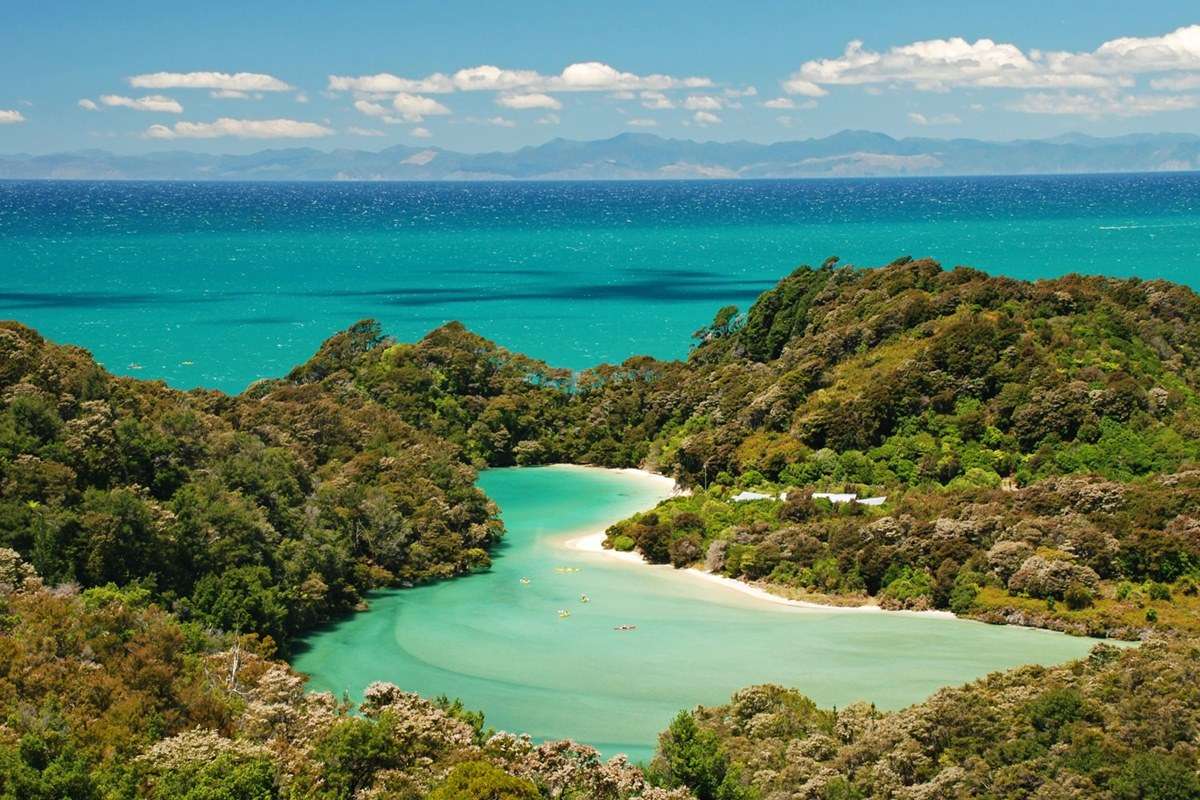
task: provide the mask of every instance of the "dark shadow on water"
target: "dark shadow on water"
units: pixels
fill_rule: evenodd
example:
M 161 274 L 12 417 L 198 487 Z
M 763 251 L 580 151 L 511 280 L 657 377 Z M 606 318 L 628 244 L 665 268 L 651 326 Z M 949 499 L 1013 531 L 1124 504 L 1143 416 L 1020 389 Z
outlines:
M 158 293 L 76 292 L 34 292 L 9 291 L 0 293 L 0 310 L 13 309 L 18 310 L 52 308 L 69 309 L 96 309 L 159 305 L 177 305 L 221 302 L 240 297 L 253 296 L 255 292 L 231 291 L 192 293 Z
M 448 290 L 429 297 L 397 296 L 383 300 L 386 304 L 407 307 L 418 307 L 462 303 L 489 303 L 515 301 L 610 301 L 633 300 L 656 302 L 679 303 L 716 300 L 741 301 L 754 299 L 776 282 L 769 280 L 714 280 L 701 282 L 648 279 L 623 283 L 570 286 L 519 287 L 508 291 L 483 288 Z
M 0 310 L 25 311 L 35 309 L 114 309 L 128 307 L 219 303 L 243 297 L 369 298 L 388 305 L 414 308 L 440 305 L 529 301 L 638 301 L 664 303 L 752 300 L 776 282 L 769 279 L 732 279 L 704 271 L 681 269 L 627 270 L 622 273 L 638 275 L 638 279 L 609 283 L 563 285 L 552 281 L 503 287 L 464 287 L 402 286 L 371 289 L 337 288 L 277 292 L 259 291 L 227 291 L 190 293 L 38 292 L 12 291 L 0 292 Z M 283 317 L 267 316 L 214 320 L 205 324 L 285 324 L 300 321 Z M 512 274 L 500 270 L 495 275 Z

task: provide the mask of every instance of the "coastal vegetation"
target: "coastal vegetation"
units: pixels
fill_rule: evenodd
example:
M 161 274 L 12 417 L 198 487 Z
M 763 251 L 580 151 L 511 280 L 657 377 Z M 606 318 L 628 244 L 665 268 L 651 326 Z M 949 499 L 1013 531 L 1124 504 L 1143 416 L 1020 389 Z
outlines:
M 79 348 L 55 345 L 15 322 L 0 325 L 0 544 L 22 553 L 48 584 L 138 586 L 182 617 L 228 631 L 260 633 L 283 645 L 291 635 L 358 604 L 368 588 L 448 577 L 488 566 L 488 549 L 503 533 L 492 505 L 474 485 L 475 471 L 449 443 L 408 423 L 384 407 L 353 396 L 333 396 L 316 385 L 260 387 L 236 398 L 209 391 L 180 392 L 158 383 L 114 377 Z
M 1169 282 L 1076 277 L 1027 283 L 905 258 L 875 271 L 837 265 L 797 269 L 743 314 L 728 306 L 699 332 L 686 362 L 636 358 L 574 374 L 503 349 L 451 322 L 411 345 L 392 341 L 369 319 L 331 337 L 307 363 L 234 396 L 112 376 L 80 348 L 56 345 L 18 323 L 0 323 L 0 798 L 673 798 L 1161 798 L 1196 797 L 1199 708 L 1196 637 L 1200 630 L 1200 297 Z M 612 527 L 608 544 L 658 563 L 703 567 L 799 597 L 954 611 L 982 619 L 1149 641 L 1132 652 L 1099 647 L 1088 660 L 1054 669 L 1024 668 L 949 690 L 899 713 L 862 706 L 822 710 L 791 689 L 749 688 L 726 707 L 681 713 L 662 738 L 659 756 L 644 772 L 569 742 L 539 744 L 486 731 L 482 718 L 445 699 L 430 702 L 385 685 L 370 688 L 357 715 L 342 700 L 303 691 L 303 679 L 276 659 L 296 634 L 361 604 L 368 589 L 444 579 L 487 568 L 502 531 L 495 508 L 473 484 L 480 467 L 564 462 L 649 467 L 671 475 L 692 492 Z M 834 503 L 815 495 L 832 491 L 886 497 L 882 504 Z
M 335 337 L 282 383 L 325 386 L 329 395 L 361 395 L 452 441 L 481 466 L 571 462 L 623 467 L 649 465 L 691 487 L 764 478 L 790 485 L 858 484 L 960 488 L 1024 485 L 1058 474 L 1092 474 L 1119 481 L 1176 471 L 1200 458 L 1200 324 L 1200 297 L 1185 287 L 1162 281 L 1073 276 L 1030 283 L 906 258 L 874 271 L 838 266 L 834 258 L 817 268 L 801 267 L 759 298 L 744 315 L 728 306 L 696 334 L 696 345 L 686 361 L 665 362 L 641 356 L 574 375 L 504 349 L 451 322 L 412 345 L 391 342 L 369 320 Z
M 924 702 L 896 712 L 883 712 L 864 702 L 837 709 L 821 709 L 799 691 L 773 686 L 750 687 L 735 694 L 727 705 L 684 712 L 661 737 L 660 754 L 650 769 L 667 783 L 693 787 L 700 798 L 751 796 L 762 800 L 900 798 L 1103 798 L 1107 800 L 1185 800 L 1200 796 L 1196 735 L 1200 727 L 1200 651 L 1194 641 L 1152 642 L 1131 650 L 1099 644 L 1086 659 L 1055 668 L 1027 667 L 992 675 L 966 686 L 943 689 Z M 735 775 L 735 794 L 714 792 L 709 788 L 716 775 Z
M 1200 542 L 1196 521 L 1200 503 L 1200 469 L 1123 483 L 1094 477 L 1066 476 L 1044 479 L 1024 488 L 896 488 L 881 506 L 831 502 L 807 489 L 780 490 L 778 486 L 756 484 L 758 499 L 735 499 L 734 489 L 716 486 L 662 502 L 657 508 L 611 526 L 607 543 L 618 549 L 639 551 L 649 562 L 699 567 L 733 578 L 759 583 L 784 596 L 835 603 L 877 602 L 886 608 L 943 609 L 982 620 L 1048 627 L 1072 633 L 1134 639 L 1159 628 L 1200 635 Z

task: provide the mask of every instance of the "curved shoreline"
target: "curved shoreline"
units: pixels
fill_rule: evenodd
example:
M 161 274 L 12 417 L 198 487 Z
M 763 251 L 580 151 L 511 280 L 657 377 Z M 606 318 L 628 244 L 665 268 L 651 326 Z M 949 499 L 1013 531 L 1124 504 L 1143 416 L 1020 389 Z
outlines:
M 693 567 L 677 569 L 667 564 L 651 564 L 635 552 L 621 552 L 602 547 L 606 534 L 602 531 L 566 539 L 562 544 L 567 549 L 601 555 L 630 564 L 653 568 L 671 569 L 675 573 L 687 575 L 765 602 L 813 611 L 837 613 L 866 613 L 893 614 L 963 621 L 973 621 L 961 618 L 949 611 L 935 610 L 923 610 L 885 609 L 875 604 L 849 605 L 836 605 L 791 599 L 774 594 L 760 587 L 746 582 Z
M 603 547 L 607 532 L 586 532 L 578 530 L 559 535 L 555 544 L 568 550 L 596 554 L 625 563 L 644 567 L 665 569 L 713 584 L 759 601 L 794 609 L 830 613 L 860 613 L 908 616 L 1011 627 L 1095 638 L 1086 634 L 1057 629 L 1051 626 L 1007 620 L 999 622 L 967 616 L 959 616 L 948 610 L 932 609 L 923 610 L 899 609 L 886 609 L 876 603 L 871 602 L 855 605 L 846 605 L 788 598 L 773 593 L 761 586 L 694 567 L 678 569 L 669 564 L 651 564 L 635 551 L 623 552 Z M 563 463 L 552 466 L 582 469 L 598 469 L 619 472 L 668 489 L 668 497 L 691 494 L 689 490 L 680 488 L 672 478 L 648 470 L 636 468 L 611 468 Z M 1110 635 L 1096 639 L 1120 644 L 1131 640 Z
M 570 534 L 559 542 L 567 549 L 603 555 L 625 563 L 651 567 L 664 567 L 765 602 L 808 610 L 841 613 L 883 613 L 967 621 L 949 611 L 937 610 L 921 610 L 885 609 L 876 604 L 849 605 L 845 606 L 798 600 L 782 597 L 750 583 L 693 567 L 679 570 L 669 565 L 652 565 L 636 552 L 622 552 L 602 547 L 607 533 L 600 531 L 582 535 Z M 623 468 L 616 471 L 659 485 L 669 484 L 671 496 L 686 494 L 671 477 L 636 468 Z M 560 464 L 555 467 L 572 467 L 584 469 L 598 469 L 588 465 Z

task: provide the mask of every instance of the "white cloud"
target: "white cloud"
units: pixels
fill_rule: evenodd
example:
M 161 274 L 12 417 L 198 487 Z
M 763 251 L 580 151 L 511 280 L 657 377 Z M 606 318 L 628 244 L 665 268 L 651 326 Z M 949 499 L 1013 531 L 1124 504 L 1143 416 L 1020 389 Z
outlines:
M 498 115 L 485 120 L 487 124 L 499 127 L 511 128 L 516 127 L 516 122 Z
M 696 77 L 678 78 L 661 74 L 653 74 L 642 76 L 627 72 L 622 72 L 602 62 L 583 62 L 572 64 L 565 68 L 557 79 L 551 79 L 551 85 L 561 85 L 564 90 L 590 91 L 595 90 L 660 90 L 679 88 L 702 88 L 711 86 L 713 82 L 709 78 Z
M 1082 74 L 1064 72 L 1052 74 L 1015 45 L 981 38 L 972 43 L 960 37 L 934 39 L 893 47 L 883 53 L 866 49 L 861 40 L 850 41 L 840 58 L 807 61 L 783 86 L 789 93 L 819 96 L 825 92 L 823 85 L 859 85 L 896 83 L 907 84 L 922 90 L 944 90 L 953 86 L 1004 86 L 1017 88 L 1050 86 L 1097 87 L 1109 85 L 1108 79 Z
M 929 116 L 919 112 L 910 112 L 907 116 L 909 121 L 917 125 L 924 126 L 956 125 L 961 124 L 961 120 L 957 115 L 950 113 L 946 113 Z
M 27 121 L 23 114 L 19 111 L 15 110 L 6 110 L 0 109 L 0 124 L 11 124 L 22 123 Z
M 1200 70 L 1200 24 L 1179 28 L 1162 36 L 1144 37 L 1122 37 L 1105 42 L 1090 53 L 1052 52 L 1045 54 L 1044 60 L 1054 71 L 1108 74 L 1125 74 L 1182 70 Z
M 368 94 L 415 93 L 445 93 L 455 91 L 498 91 L 536 93 L 570 91 L 606 91 L 610 92 L 699 88 L 712 87 L 712 80 L 702 77 L 678 77 L 662 74 L 641 75 L 621 71 L 603 62 L 580 62 L 568 65 L 557 75 L 544 75 L 535 70 L 506 68 L 485 64 L 458 70 L 451 75 L 435 73 L 423 78 L 412 79 L 385 73 L 362 76 L 329 76 L 328 89 L 332 91 L 351 91 Z
M 517 94 L 509 93 L 500 95 L 496 99 L 496 103 L 504 107 L 517 110 L 534 109 L 562 109 L 562 103 L 552 96 L 542 93 Z
M 293 88 L 283 81 L 270 75 L 253 73 L 189 72 L 190 73 L 158 72 L 132 76 L 128 80 L 133 87 L 156 89 L 189 88 L 241 91 L 245 92 L 262 91 L 268 92 L 289 90 Z
M 782 83 L 784 91 L 790 94 L 797 94 L 810 97 L 822 97 L 828 94 L 827 90 L 808 80 L 793 76 Z
M 1200 74 L 1176 74 L 1152 80 L 1150 84 L 1153 89 L 1168 91 L 1186 91 L 1200 89 Z
M 410 122 L 420 122 L 426 116 L 447 115 L 451 113 L 450 109 L 432 98 L 406 93 L 400 93 L 393 98 L 392 105 L 402 116 L 406 120 Z
M 383 105 L 365 100 L 356 100 L 353 104 L 354 108 L 364 115 L 380 119 L 391 124 L 395 124 L 403 122 L 392 115 L 390 110 Z
M 346 132 L 351 135 L 365 137 L 381 137 L 387 134 L 383 131 L 353 126 L 346 128 Z
M 705 111 L 697 111 L 692 118 L 697 125 L 704 126 L 712 125 L 721 123 L 721 119 L 718 115 Z
M 652 110 L 666 110 L 675 108 L 675 103 L 663 93 L 658 91 L 643 91 L 639 94 L 642 101 L 641 105 L 645 108 Z
M 327 88 L 331 91 L 350 91 L 373 94 L 384 94 L 404 92 L 409 93 L 446 93 L 455 91 L 454 81 L 448 76 L 441 73 L 435 73 L 424 78 L 416 79 L 403 78 L 389 73 L 380 73 L 375 75 L 359 76 L 341 76 L 329 75 Z
M 861 40 L 850 41 L 840 57 L 807 61 L 782 84 L 788 93 L 820 96 L 832 85 L 859 85 L 869 88 L 907 86 L 924 91 L 944 91 L 958 87 L 1113 91 L 1136 85 L 1135 75 L 1170 71 L 1178 74 L 1151 81 L 1152 88 L 1179 92 L 1200 87 L 1187 73 L 1200 72 L 1200 25 L 1191 25 L 1160 36 L 1117 38 L 1100 44 L 1094 51 L 1082 52 L 1023 50 L 1018 45 L 984 38 L 972 42 L 960 37 L 919 41 L 880 51 L 869 50 Z M 1094 105 L 1104 106 L 1104 101 L 1094 98 Z
M 793 124 L 793 120 L 791 116 L 787 115 L 780 115 L 776 117 L 776 121 L 783 127 L 789 127 Z
M 250 120 L 227 118 L 220 118 L 211 123 L 176 122 L 173 126 L 153 125 L 144 133 L 146 137 L 155 139 L 208 138 L 230 137 L 256 139 L 287 138 L 318 138 L 333 134 L 334 130 L 316 123 L 284 119 Z
M 365 100 L 358 100 L 353 103 L 354 108 L 364 114 L 369 116 L 380 117 L 386 116 L 390 114 L 389 110 L 385 107 L 377 103 L 370 102 Z
M 308 95 L 304 92 L 297 92 L 294 99 L 298 103 L 308 103 L 309 99 Z
M 244 91 L 229 89 L 222 89 L 218 90 L 211 90 L 208 95 L 215 99 L 251 99 L 252 95 Z M 256 99 L 262 98 L 260 94 Z
M 724 89 L 723 94 L 727 97 L 750 97 L 757 96 L 758 92 L 756 87 L 752 86 L 747 86 L 740 90 L 733 87 Z
M 412 137 L 425 139 L 432 138 L 432 133 L 427 128 L 421 127 L 415 127 L 409 132 Z
M 777 110 L 811 110 L 817 108 L 818 104 L 815 99 L 808 99 L 798 102 L 786 97 L 780 97 L 764 102 L 762 105 L 766 108 Z
M 636 98 L 636 94 L 632 91 L 626 90 L 612 92 L 609 96 L 610 98 L 616 100 L 632 100 Z
M 689 95 L 685 100 L 683 106 L 689 110 L 706 110 L 713 111 L 718 110 L 722 107 L 722 103 L 719 98 L 711 95 Z
M 536 119 L 535 122 L 540 125 L 558 125 L 561 121 L 559 115 L 551 112 L 544 115 Z
M 633 127 L 657 127 L 658 123 L 657 121 L 651 118 L 632 118 L 627 121 L 626 125 Z
M 102 95 L 100 99 L 103 104 L 112 107 L 124 107 L 140 111 L 163 113 L 183 113 L 183 107 L 174 99 L 160 95 L 151 95 L 135 99 L 117 95 Z
M 83 98 L 78 101 L 78 106 L 84 110 L 93 111 L 99 111 L 100 109 L 98 105 L 92 100 L 88 98 Z
M 1108 116 L 1119 117 L 1133 117 L 1165 112 L 1194 109 L 1200 106 L 1200 95 L 1138 95 L 1107 92 L 1095 94 L 1071 93 L 1030 93 L 1007 107 L 1011 110 L 1033 114 L 1082 116 L 1092 118 Z
M 509 70 L 490 65 L 481 65 L 458 70 L 453 76 L 453 87 L 463 91 L 486 90 L 508 90 L 541 86 L 546 79 L 534 70 Z

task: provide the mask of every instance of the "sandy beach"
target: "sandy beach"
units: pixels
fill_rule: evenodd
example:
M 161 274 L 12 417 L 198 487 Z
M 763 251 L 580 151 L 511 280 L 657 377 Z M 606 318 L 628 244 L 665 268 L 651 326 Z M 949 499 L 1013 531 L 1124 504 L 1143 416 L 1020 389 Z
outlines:
M 958 619 L 952 612 L 939 610 L 914 611 L 910 610 L 886 610 L 875 604 L 868 604 L 853 606 L 840 606 L 785 598 L 746 582 L 693 567 L 676 571 L 764 602 L 824 612 L 853 613 L 881 613 L 920 616 L 943 619 Z M 622 552 L 602 547 L 606 536 L 604 531 L 573 535 L 562 543 L 568 549 L 602 555 L 617 560 L 653 569 L 676 570 L 671 565 L 648 564 L 638 552 Z M 672 478 L 640 469 L 628 468 L 619 471 L 669 488 L 672 495 L 684 494 L 686 490 L 680 490 Z

